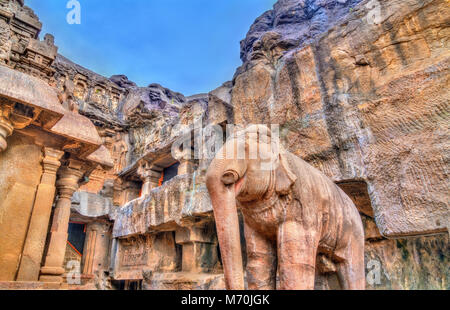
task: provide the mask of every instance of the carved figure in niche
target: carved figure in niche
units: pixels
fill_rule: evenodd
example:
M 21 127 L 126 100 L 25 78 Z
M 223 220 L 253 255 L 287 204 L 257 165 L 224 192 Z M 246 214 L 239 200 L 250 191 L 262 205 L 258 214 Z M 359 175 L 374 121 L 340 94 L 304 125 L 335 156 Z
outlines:
M 112 111 L 116 111 L 117 110 L 120 99 L 120 94 L 117 93 L 113 91 L 111 93 L 111 109 Z
M 99 104 L 103 104 L 103 102 L 105 91 L 104 89 L 98 86 L 96 88 L 95 86 L 94 92 L 92 97 L 93 101 L 94 102 Z
M 81 81 L 77 82 L 74 91 L 74 96 L 79 99 L 82 100 L 84 100 L 85 96 L 85 93 L 86 87 L 83 82 L 79 82 Z
M 127 164 L 126 157 L 128 151 L 128 147 L 126 143 L 122 137 L 119 133 L 116 137 L 116 138 L 115 142 L 113 146 L 113 155 L 115 163 L 115 172 L 119 172 L 126 167 Z
M 314 289 L 316 262 L 316 256 L 325 257 L 335 264 L 338 277 L 343 289 L 365 289 L 364 246 L 364 231 L 359 213 L 352 201 L 341 189 L 322 173 L 272 141 L 271 134 L 266 126 L 256 125 L 239 132 L 227 142 L 218 153 L 208 169 L 206 181 L 213 206 L 226 281 L 227 289 L 244 289 L 244 279 L 237 207 L 241 209 L 243 215 L 247 250 L 247 276 L 249 289 L 276 289 L 277 266 L 279 271 L 280 289 Z M 241 145 L 245 156 L 238 156 L 238 145 Z M 258 151 L 255 157 L 250 155 L 255 146 Z

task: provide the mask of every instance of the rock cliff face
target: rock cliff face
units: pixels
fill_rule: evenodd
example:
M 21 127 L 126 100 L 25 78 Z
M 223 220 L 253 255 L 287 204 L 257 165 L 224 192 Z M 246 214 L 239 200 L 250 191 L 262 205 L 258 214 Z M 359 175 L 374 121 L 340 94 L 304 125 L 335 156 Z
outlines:
M 241 43 L 241 58 L 244 63 L 263 57 L 267 48 L 277 48 L 281 51 L 285 51 L 297 48 L 301 46 L 313 42 L 321 34 L 328 30 L 340 19 L 346 16 L 362 0 L 280 0 L 274 5 L 273 10 L 267 11 L 257 19 L 251 27 L 246 37 Z

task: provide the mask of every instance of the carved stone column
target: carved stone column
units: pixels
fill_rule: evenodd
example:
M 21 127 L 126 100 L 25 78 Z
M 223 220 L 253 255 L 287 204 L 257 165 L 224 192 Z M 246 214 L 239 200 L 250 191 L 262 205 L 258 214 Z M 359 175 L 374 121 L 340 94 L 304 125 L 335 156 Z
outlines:
M 79 180 L 84 174 L 81 169 L 82 167 L 82 163 L 74 160 L 70 160 L 67 166 L 62 167 L 58 172 L 58 179 L 56 183 L 56 187 L 58 191 L 58 200 L 54 211 L 53 220 L 50 232 L 48 249 L 44 264 L 41 270 L 40 282 L 62 282 L 63 278 L 62 277 L 65 271 L 63 265 L 68 235 L 68 230 L 71 208 L 71 199 L 73 194 L 78 188 Z
M 206 273 L 211 271 L 218 262 L 217 241 L 215 232 L 211 225 L 207 225 L 203 227 L 199 227 L 179 228 L 176 232 L 176 243 L 183 246 L 182 255 L 182 272 L 194 272 L 196 273 L 201 272 Z
M 182 159 L 181 161 L 180 159 L 180 164 L 178 168 L 178 175 L 190 174 L 193 173 L 194 169 L 194 163 L 190 160 Z
M 179 162 L 178 173 L 178 175 L 182 175 L 189 174 L 193 173 L 194 169 L 194 163 L 192 157 L 191 150 L 185 149 L 186 150 L 179 151 L 177 155 L 177 158 Z
M 103 269 L 108 270 L 107 262 L 108 250 L 110 240 L 109 235 L 109 224 L 100 222 L 92 222 L 87 225 L 86 239 L 83 252 L 83 276 L 91 276 L 98 270 Z
M 7 146 L 6 138 L 10 136 L 13 132 L 14 128 L 10 120 L 10 115 L 12 110 L 12 106 L 2 103 L 0 103 L 0 152 L 2 152 L 6 150 Z
M 64 152 L 49 148 L 44 148 L 43 170 L 43 174 L 41 178 L 41 182 L 38 187 L 27 235 L 18 274 L 17 281 L 38 281 L 42 258 L 46 241 L 48 226 L 55 194 L 55 188 L 56 174 L 58 169 L 61 165 L 60 158 L 63 156 Z
M 161 173 L 153 170 L 151 169 L 151 165 L 147 162 L 143 162 L 139 167 L 137 171 L 138 175 L 142 179 L 143 183 L 141 196 L 143 197 L 149 194 L 152 189 L 158 187 L 158 183 L 161 176 Z

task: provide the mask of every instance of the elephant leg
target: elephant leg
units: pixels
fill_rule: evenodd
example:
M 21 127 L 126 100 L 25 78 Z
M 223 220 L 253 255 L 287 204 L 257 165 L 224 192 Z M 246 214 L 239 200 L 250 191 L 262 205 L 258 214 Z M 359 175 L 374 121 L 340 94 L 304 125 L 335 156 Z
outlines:
M 277 265 L 276 250 L 276 246 L 275 242 L 267 239 L 244 222 L 245 235 L 247 250 L 247 268 L 246 266 L 248 287 L 249 290 L 274 290 L 276 287 L 276 271 Z
M 341 286 L 343 290 L 365 290 L 365 277 L 364 254 L 364 238 L 359 238 L 357 239 L 353 238 L 350 243 L 348 247 L 344 256 L 344 260 L 337 265 L 337 273 Z
M 292 222 L 286 222 L 280 225 L 278 233 L 278 257 L 279 265 L 280 289 L 285 290 L 313 290 L 315 282 L 315 268 L 318 243 L 317 234 L 311 231 L 306 231 L 303 226 L 299 223 L 291 221 Z

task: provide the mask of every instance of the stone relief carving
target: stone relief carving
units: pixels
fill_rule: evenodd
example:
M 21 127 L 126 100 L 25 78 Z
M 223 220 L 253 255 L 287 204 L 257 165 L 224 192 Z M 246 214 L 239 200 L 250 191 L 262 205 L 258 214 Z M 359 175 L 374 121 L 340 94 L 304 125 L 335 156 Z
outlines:
M 149 245 L 149 241 L 147 237 L 139 237 L 135 238 L 131 238 L 123 242 L 122 245 L 123 245 L 120 260 L 120 266 L 124 267 L 143 266 L 147 264 L 148 260 Z
M 0 19 L 0 63 L 2 63 L 6 64 L 9 58 L 10 53 L 11 49 L 11 43 L 10 39 L 11 33 L 9 26 L 3 19 Z
M 122 136 L 123 135 L 118 134 L 112 148 L 112 154 L 115 164 L 115 168 L 114 168 L 116 172 L 119 172 L 127 166 L 127 160 L 126 155 L 127 157 L 128 148 L 127 144 Z

